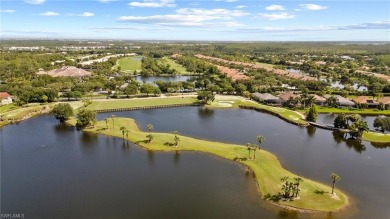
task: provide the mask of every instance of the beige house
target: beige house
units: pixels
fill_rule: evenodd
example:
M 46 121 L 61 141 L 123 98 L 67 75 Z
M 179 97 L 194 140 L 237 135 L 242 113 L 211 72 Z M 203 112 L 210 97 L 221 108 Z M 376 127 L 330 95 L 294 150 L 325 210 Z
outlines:
M 1 105 L 11 104 L 12 103 L 12 99 L 10 95 L 6 92 L 0 92 Z

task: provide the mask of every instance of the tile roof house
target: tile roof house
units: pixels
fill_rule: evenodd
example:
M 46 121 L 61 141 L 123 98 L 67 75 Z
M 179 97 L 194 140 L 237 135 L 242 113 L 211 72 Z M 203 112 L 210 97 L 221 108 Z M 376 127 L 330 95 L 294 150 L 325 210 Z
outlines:
M 91 72 L 72 66 L 63 66 L 63 67 L 56 69 L 51 70 L 47 72 L 41 70 L 36 74 L 41 75 L 46 74 L 51 76 L 54 77 L 59 77 L 63 76 L 64 77 L 84 77 L 91 76 Z
M 0 92 L 0 97 L 1 103 L 0 101 L 1 105 L 11 104 L 12 103 L 12 99 L 10 95 L 6 92 Z
M 350 100 L 343 97 L 339 95 L 335 95 L 336 98 L 340 106 L 344 106 L 349 107 L 355 106 L 355 103 L 351 101 Z
M 273 94 L 265 93 L 259 93 L 257 92 L 252 94 L 252 98 L 258 101 L 267 103 L 272 104 L 280 104 L 281 102 L 281 101 L 278 97 L 271 95 Z
M 375 101 L 371 98 L 367 96 L 359 96 L 355 98 L 352 101 L 356 103 L 357 104 L 364 104 L 368 106 L 369 107 L 376 107 L 380 104 L 379 103 Z
M 379 103 L 383 103 L 389 110 L 390 106 L 390 96 L 386 97 L 383 97 L 378 99 L 377 102 Z
M 315 100 L 314 103 L 317 105 L 325 105 L 326 101 L 326 98 L 322 97 L 318 95 L 314 94 L 313 96 Z
M 279 95 L 279 98 L 283 104 L 284 103 L 286 102 L 292 97 L 294 98 L 298 96 L 290 92 L 285 92 L 287 93 L 283 93 Z

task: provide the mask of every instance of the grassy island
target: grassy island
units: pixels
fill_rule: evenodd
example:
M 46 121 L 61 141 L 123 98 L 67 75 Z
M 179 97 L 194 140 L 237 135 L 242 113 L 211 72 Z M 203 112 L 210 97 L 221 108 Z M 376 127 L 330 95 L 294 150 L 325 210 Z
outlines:
M 95 126 L 84 129 L 84 131 L 117 137 L 124 138 L 124 140 L 129 140 L 148 150 L 165 151 L 195 151 L 213 154 L 223 158 L 236 161 L 247 166 L 255 173 L 259 190 L 264 198 L 268 197 L 282 207 L 286 207 L 295 208 L 304 211 L 335 211 L 343 207 L 348 205 L 348 200 L 345 194 L 338 190 L 334 193 L 338 195 L 330 195 L 331 187 L 315 181 L 305 178 L 300 185 L 301 190 L 298 197 L 293 201 L 275 200 L 282 187 L 281 177 L 286 176 L 292 178 L 297 176 L 282 167 L 276 156 L 264 150 L 256 150 L 256 159 L 247 159 L 248 153 L 246 147 L 239 145 L 216 142 L 206 141 L 180 135 L 180 141 L 177 147 L 173 146 L 174 140 L 174 134 L 166 133 L 154 133 L 144 132 L 139 129 L 133 119 L 125 118 L 115 118 L 115 126 L 112 127 L 111 122 L 107 125 L 106 121 L 99 121 Z M 152 142 L 148 143 L 147 138 L 148 133 L 154 136 Z M 125 127 L 128 132 L 128 138 L 123 133 L 121 127 Z

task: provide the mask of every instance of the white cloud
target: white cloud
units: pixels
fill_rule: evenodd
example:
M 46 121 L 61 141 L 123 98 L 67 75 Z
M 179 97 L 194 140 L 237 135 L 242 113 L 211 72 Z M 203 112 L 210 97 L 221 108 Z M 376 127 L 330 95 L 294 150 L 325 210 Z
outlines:
M 245 16 L 249 14 L 240 10 L 214 9 L 202 9 L 184 8 L 180 8 L 182 9 L 177 9 L 175 14 L 160 15 L 144 16 L 122 16 L 117 19 L 120 21 L 138 23 L 155 24 L 165 26 L 174 26 L 197 27 L 233 27 L 240 26 L 240 24 L 234 21 L 234 18 Z
M 46 0 L 25 0 L 26 3 L 31 4 L 37 5 L 45 3 Z
M 300 4 L 301 7 L 308 10 L 324 10 L 328 8 L 327 6 L 323 6 L 314 4 Z
M 144 0 L 141 2 L 131 2 L 130 1 L 129 6 L 136 7 L 149 7 L 153 8 L 166 7 L 176 7 L 175 2 L 175 0 Z
M 372 29 L 383 30 L 390 29 L 390 20 L 386 20 L 384 21 L 372 22 L 366 23 L 354 24 L 344 25 L 324 26 L 320 26 L 298 27 L 273 27 L 251 28 L 245 28 L 233 30 L 236 31 L 250 33 L 274 32 L 296 32 L 319 31 L 331 31 L 338 30 L 336 31 L 349 30 L 368 30 Z
M 14 13 L 15 11 L 16 10 L 8 9 L 3 9 L 5 10 L 0 10 L 0 13 Z
M 277 10 L 285 10 L 284 6 L 280 5 L 270 5 L 265 8 L 267 10 L 272 10 L 270 11 Z
M 44 16 L 58 16 L 59 14 L 60 13 L 49 11 L 48 12 L 44 12 L 39 14 L 39 15 Z
M 239 9 L 247 8 L 247 6 L 245 5 L 239 5 L 234 8 Z
M 295 15 L 287 13 L 288 12 L 281 12 L 279 13 L 271 13 L 267 14 L 263 13 L 258 14 L 258 16 L 256 17 L 268 20 L 277 20 L 290 19 L 295 18 Z
M 85 12 L 83 13 L 77 16 L 87 17 L 90 17 L 96 15 L 93 13 L 89 12 Z

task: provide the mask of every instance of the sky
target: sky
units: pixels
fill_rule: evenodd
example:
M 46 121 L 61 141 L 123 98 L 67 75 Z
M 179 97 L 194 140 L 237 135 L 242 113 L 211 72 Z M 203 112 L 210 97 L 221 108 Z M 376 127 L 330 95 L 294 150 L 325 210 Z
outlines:
M 270 0 L 87 0 L 83 1 L 71 0 L 0 0 L 0 38 L 83 39 L 160 40 L 189 40 L 212 41 L 390 41 L 390 1 L 386 0 Z

